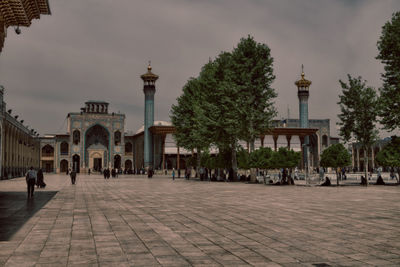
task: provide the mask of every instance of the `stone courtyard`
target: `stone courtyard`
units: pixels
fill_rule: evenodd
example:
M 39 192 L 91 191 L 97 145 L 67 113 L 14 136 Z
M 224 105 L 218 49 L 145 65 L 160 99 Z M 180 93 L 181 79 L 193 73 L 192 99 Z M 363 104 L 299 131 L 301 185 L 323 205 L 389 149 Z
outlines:
M 26 186 L 23 178 L 0 181 L 0 265 L 12 266 L 230 266 L 400 266 L 400 186 L 371 186 L 367 188 L 358 186 L 333 187 L 329 188 L 304 186 L 278 187 L 255 184 L 189 181 L 182 179 L 173 180 L 166 177 L 122 176 L 105 180 L 99 175 L 78 175 L 77 185 L 71 185 L 68 175 L 45 175 L 46 189 L 35 189 L 35 200 L 26 200 Z

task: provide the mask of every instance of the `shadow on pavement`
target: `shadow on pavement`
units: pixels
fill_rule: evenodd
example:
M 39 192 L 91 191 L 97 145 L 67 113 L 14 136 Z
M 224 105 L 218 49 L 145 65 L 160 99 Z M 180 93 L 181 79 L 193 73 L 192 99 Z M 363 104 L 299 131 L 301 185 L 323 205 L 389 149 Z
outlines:
M 53 198 L 58 191 L 35 191 L 33 199 L 27 199 L 27 192 L 0 192 L 0 241 L 8 241 L 12 236 L 15 233 L 23 226 L 25 222 L 29 219 L 38 211 L 49 201 Z

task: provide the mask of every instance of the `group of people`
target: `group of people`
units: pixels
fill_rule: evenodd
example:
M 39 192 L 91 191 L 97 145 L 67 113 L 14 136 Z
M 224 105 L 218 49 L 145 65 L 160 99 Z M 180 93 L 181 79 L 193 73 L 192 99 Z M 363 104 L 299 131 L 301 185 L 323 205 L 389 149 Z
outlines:
M 108 168 L 106 169 L 104 169 L 103 172 L 104 179 L 108 179 L 110 178 L 110 174 L 113 178 L 118 178 L 118 176 L 119 170 L 114 168 L 110 171 L 110 169 Z
M 36 184 L 37 188 L 43 188 L 47 185 L 44 182 L 44 177 L 42 169 L 40 169 L 36 172 L 32 166 L 31 166 L 26 175 L 27 190 L 28 198 L 33 198 L 34 194 L 34 188 Z

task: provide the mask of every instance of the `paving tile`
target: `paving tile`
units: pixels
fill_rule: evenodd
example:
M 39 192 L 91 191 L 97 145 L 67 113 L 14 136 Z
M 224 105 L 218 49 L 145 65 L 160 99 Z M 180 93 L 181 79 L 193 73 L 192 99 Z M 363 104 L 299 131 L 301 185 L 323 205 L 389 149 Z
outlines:
M 326 188 L 298 186 L 288 187 L 275 187 L 237 183 L 213 183 L 179 179 L 172 181 L 164 177 L 145 178 L 141 176 L 123 175 L 114 180 L 105 180 L 99 175 L 79 175 L 77 184 L 73 187 L 63 175 L 46 175 L 47 188 L 38 190 L 35 202 L 27 202 L 25 196 L 26 184 L 22 178 L 0 181 L 0 194 L 7 209 L 0 218 L 4 223 L 0 231 L 0 265 L 12 266 L 124 266 L 317 266 L 324 263 L 333 266 L 398 266 L 400 262 L 400 231 L 397 224 L 400 213 L 400 187 L 355 187 Z

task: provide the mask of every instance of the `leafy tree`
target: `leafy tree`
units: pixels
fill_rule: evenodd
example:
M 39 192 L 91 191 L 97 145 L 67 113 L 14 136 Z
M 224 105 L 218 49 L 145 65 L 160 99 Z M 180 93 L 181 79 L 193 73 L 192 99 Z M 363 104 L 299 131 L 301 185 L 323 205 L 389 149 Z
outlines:
M 201 122 L 204 115 L 204 111 L 202 108 L 202 96 L 199 80 L 195 78 L 190 78 L 183 88 L 183 93 L 177 100 L 178 104 L 172 106 L 170 118 L 176 130 L 174 135 L 177 145 L 191 151 L 197 150 L 197 160 L 201 160 L 201 151 L 208 148 L 210 144 L 210 140 L 206 136 Z M 192 166 L 200 166 L 198 161 L 197 164 L 193 164 Z
M 391 131 L 400 128 L 400 52 L 400 12 L 397 12 L 392 15 L 392 19 L 382 27 L 382 33 L 377 45 L 379 52 L 378 56 L 376 58 L 380 60 L 384 65 L 385 72 L 382 75 L 384 83 L 382 88 L 380 88 L 380 110 L 381 122 L 384 126 L 384 128 Z
M 250 159 L 250 153 L 246 150 L 242 148 L 239 148 L 239 150 L 237 154 L 238 166 L 240 169 L 244 169 L 247 170 L 251 168 Z
M 198 154 L 202 151 L 206 151 L 211 146 L 217 147 L 220 152 L 216 161 L 225 164 L 233 169 L 234 177 L 236 179 L 237 167 L 237 149 L 239 140 L 249 140 L 253 151 L 254 145 L 254 139 L 270 127 L 272 119 L 276 113 L 272 100 L 277 95 L 270 86 L 275 77 L 272 70 L 273 59 L 270 55 L 270 49 L 264 44 L 256 43 L 250 35 L 247 39 L 243 38 L 232 52 L 223 52 L 203 66 L 198 78 L 190 79 L 183 89 L 183 93 L 178 99 L 178 103 L 172 107 L 171 120 L 176 129 L 175 138 L 178 145 L 190 150 L 196 149 Z M 201 157 L 197 159 L 200 164 Z M 230 156 L 225 154 L 230 151 Z
M 261 148 L 255 150 L 251 153 L 250 154 L 250 165 L 252 168 L 267 169 L 267 170 L 271 168 L 271 160 L 273 156 L 273 152 L 271 148 L 267 147 L 259 147 Z
M 254 151 L 254 142 L 257 137 L 271 127 L 272 120 L 277 114 L 275 109 L 273 100 L 277 95 L 271 85 L 275 78 L 273 74 L 273 59 L 270 53 L 270 48 L 265 44 L 257 43 L 250 35 L 246 38 L 242 38 L 232 53 L 232 63 L 233 81 L 239 91 L 239 118 L 241 122 L 240 127 L 242 139 L 250 143 L 250 152 Z
M 392 136 L 391 139 L 390 143 L 387 144 L 382 150 L 377 153 L 376 157 L 376 161 L 379 165 L 387 167 L 392 167 L 397 168 L 397 170 L 399 177 L 400 178 L 400 137 L 394 136 Z M 398 178 L 398 183 L 400 183 L 400 179 Z
M 295 167 L 299 164 L 301 157 L 300 152 L 296 152 L 292 150 L 285 147 L 281 147 L 277 150 L 279 151 L 274 152 L 270 163 L 272 168 L 290 168 L 290 169 Z
M 202 120 L 202 127 L 208 132 L 202 136 L 207 136 L 211 141 L 220 151 L 219 155 L 223 156 L 224 159 L 231 158 L 230 162 L 225 160 L 221 161 L 229 164 L 223 167 L 231 167 L 234 172 L 234 179 L 236 179 L 237 167 L 237 159 L 236 154 L 237 144 L 240 137 L 240 129 L 241 123 L 239 119 L 240 105 L 238 95 L 238 87 L 233 83 L 231 70 L 232 66 L 232 58 L 231 53 L 223 52 L 212 62 L 210 62 L 204 66 L 200 74 L 199 79 L 202 85 L 202 91 L 206 96 L 203 104 L 204 120 Z M 231 154 L 229 157 L 225 154 L 229 151 Z
M 273 152 L 272 157 L 270 161 L 270 164 L 271 168 L 287 168 L 291 171 L 289 172 L 292 173 L 292 168 L 298 166 L 300 162 L 301 156 L 300 152 L 296 152 L 292 150 L 285 147 L 280 147 L 277 151 Z M 291 178 L 287 181 L 291 184 Z M 287 177 L 282 177 L 285 178 Z
M 325 149 L 321 155 L 320 165 L 323 167 L 330 167 L 335 168 L 337 180 L 337 185 L 339 185 L 339 173 L 337 172 L 337 168 L 345 167 L 351 165 L 351 156 L 350 154 L 345 147 L 341 144 L 334 144 Z
M 373 144 L 377 137 L 377 131 L 375 127 L 377 120 L 377 98 L 376 91 L 371 87 L 366 86 L 365 81 L 361 81 L 361 77 L 353 78 L 348 74 L 348 84 L 340 80 L 340 83 L 343 90 L 343 94 L 339 96 L 340 100 L 338 103 L 341 109 L 341 112 L 338 116 L 341 121 L 337 124 L 340 125 L 340 130 L 339 134 L 343 137 L 346 142 L 350 141 L 353 138 L 361 144 L 365 152 Z M 368 156 L 366 152 L 364 158 L 365 164 L 365 177 L 367 177 L 368 163 Z

